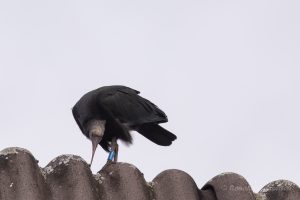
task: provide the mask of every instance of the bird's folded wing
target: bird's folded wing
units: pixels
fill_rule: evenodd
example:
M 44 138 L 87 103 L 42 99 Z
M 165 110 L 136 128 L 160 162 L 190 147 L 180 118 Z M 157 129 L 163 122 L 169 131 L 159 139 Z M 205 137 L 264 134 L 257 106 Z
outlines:
M 114 117 L 118 119 L 121 123 L 125 123 L 131 126 L 135 126 L 140 125 L 146 123 L 157 123 L 168 122 L 166 114 L 155 105 L 151 102 L 144 98 L 143 98 L 135 93 L 128 91 L 127 87 L 126 90 L 119 89 L 107 94 L 99 96 L 99 103 L 113 114 Z

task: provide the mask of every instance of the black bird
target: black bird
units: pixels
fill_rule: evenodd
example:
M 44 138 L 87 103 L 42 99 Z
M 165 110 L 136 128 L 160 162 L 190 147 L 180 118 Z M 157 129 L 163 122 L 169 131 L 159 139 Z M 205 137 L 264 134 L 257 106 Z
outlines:
M 129 131 L 137 131 L 145 137 L 158 145 L 169 146 L 178 137 L 160 126 L 159 123 L 163 123 L 168 121 L 166 114 L 150 101 L 138 95 L 140 92 L 125 86 L 104 86 L 86 93 L 75 105 L 72 110 L 73 115 L 79 127 L 84 135 L 92 141 L 92 156 L 90 165 L 92 164 L 94 153 L 99 143 L 105 151 L 110 152 L 108 161 L 117 161 L 118 148 L 117 139 L 121 139 L 127 143 L 132 143 L 132 138 Z

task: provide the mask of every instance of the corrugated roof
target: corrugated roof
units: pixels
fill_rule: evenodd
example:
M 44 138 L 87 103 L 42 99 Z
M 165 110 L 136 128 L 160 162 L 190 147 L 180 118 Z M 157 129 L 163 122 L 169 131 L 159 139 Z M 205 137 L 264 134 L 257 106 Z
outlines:
M 142 174 L 134 165 L 126 163 L 114 163 L 104 166 L 102 170 L 94 175 L 85 161 L 80 157 L 73 155 L 63 155 L 58 157 L 53 160 L 44 168 L 40 168 L 37 161 L 29 151 L 19 148 L 8 148 L 1 151 L 0 156 L 0 199 L 3 200 L 92 200 L 300 200 L 300 188 L 294 183 L 284 180 L 280 180 L 270 183 L 257 193 L 254 193 L 245 178 L 237 174 L 231 173 L 220 174 L 209 181 L 206 185 L 199 189 L 191 176 L 182 171 L 173 169 L 164 171 L 155 177 L 153 181 L 147 183 Z

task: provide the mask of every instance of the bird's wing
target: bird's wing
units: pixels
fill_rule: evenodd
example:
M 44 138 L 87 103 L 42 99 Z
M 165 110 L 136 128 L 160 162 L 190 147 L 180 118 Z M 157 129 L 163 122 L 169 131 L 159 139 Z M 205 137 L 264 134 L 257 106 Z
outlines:
M 148 100 L 139 96 L 136 90 L 126 87 L 122 87 L 108 93 L 99 95 L 99 100 L 100 104 L 112 113 L 114 117 L 116 117 L 121 123 L 125 123 L 130 126 L 137 126 L 146 123 L 160 123 L 168 121 L 166 114 L 161 110 L 154 104 Z

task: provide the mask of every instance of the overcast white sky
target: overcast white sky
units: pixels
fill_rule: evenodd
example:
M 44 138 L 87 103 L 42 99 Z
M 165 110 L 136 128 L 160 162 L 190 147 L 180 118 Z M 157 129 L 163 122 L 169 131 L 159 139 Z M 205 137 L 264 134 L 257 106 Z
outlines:
M 119 160 L 134 164 L 145 174 L 145 178 L 149 181 L 162 171 L 171 168 L 182 169 L 192 176 L 200 188 L 216 174 L 229 171 L 244 175 L 256 192 L 268 182 L 278 179 L 288 179 L 300 185 L 300 146 L 300 134 L 300 0 L 253 0 L 249 1 L 187 0 L 158 0 L 146 1 L 136 0 L 92 1 L 62 0 L 42 1 L 0 0 L 0 121 L 1 149 L 13 146 L 18 146 L 29 149 L 43 166 L 60 154 L 77 154 L 89 162 L 91 154 L 91 143 L 82 135 L 71 114 L 71 108 L 84 93 L 104 85 L 122 84 L 141 91 L 141 95 L 152 101 L 168 114 L 169 122 L 163 125 L 179 137 L 172 146 L 167 148 L 156 145 L 134 132 L 134 143 L 131 147 L 121 146 Z M 93 171 L 98 171 L 106 161 L 107 154 L 99 147 L 94 160 Z

